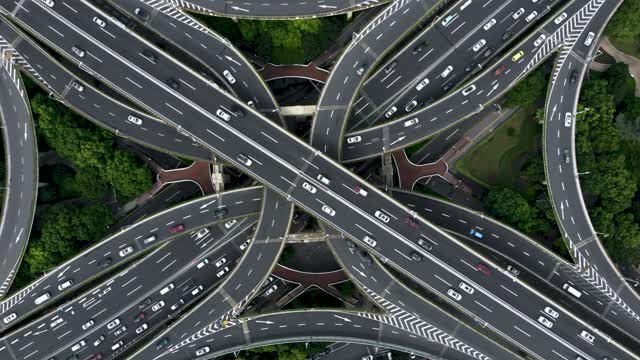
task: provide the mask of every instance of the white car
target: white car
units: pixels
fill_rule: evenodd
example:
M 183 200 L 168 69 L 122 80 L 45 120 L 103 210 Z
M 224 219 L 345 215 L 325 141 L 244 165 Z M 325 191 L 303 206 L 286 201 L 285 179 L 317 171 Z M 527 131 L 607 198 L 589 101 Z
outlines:
M 40 0 L 44 3 L 51 8 L 55 7 L 54 6 L 54 1 L 50 0 Z
M 476 85 L 473 84 L 467 87 L 468 88 L 463 89 L 462 94 L 464 96 L 466 96 L 472 92 L 476 90 Z
M 99 346 L 102 342 L 103 340 L 104 342 L 105 337 L 106 336 L 102 335 L 96 339 L 93 343 L 94 348 L 95 347 Z
M 355 186 L 354 187 L 354 192 L 361 195 L 361 196 L 366 197 L 368 193 L 365 189 L 358 185 L 357 185 Z
M 513 19 L 517 19 L 524 14 L 525 11 L 524 8 L 519 8 L 512 16 Z
M 420 120 L 416 117 L 417 118 L 413 118 L 404 122 L 404 127 L 408 127 L 417 124 L 419 121 Z
M 278 287 L 277 284 L 275 284 L 268 289 L 267 289 L 264 295 L 264 296 L 268 296 L 275 292 L 276 291 Z
M 473 45 L 472 49 L 475 53 L 476 52 L 481 49 L 485 44 L 486 46 L 486 41 L 485 39 L 481 39 Z
M 585 38 L 584 45 L 587 46 L 591 46 L 592 43 L 595 37 L 595 36 L 594 32 L 589 32 L 587 35 L 586 40 Z
M 416 85 L 415 89 L 418 91 L 422 90 L 423 88 L 429 84 L 429 79 L 427 78 L 425 78 Z
M 397 107 L 395 106 L 391 107 L 385 114 L 385 117 L 388 118 L 389 118 L 397 111 Z
M 559 313 L 555 310 L 552 308 L 547 306 L 547 307 L 544 308 L 544 311 L 545 313 L 553 318 L 557 319 L 559 317 Z
M 200 356 L 206 354 L 210 351 L 210 347 L 209 346 L 205 346 L 198 349 L 197 349 L 195 354 L 196 356 Z
M 324 176 L 321 174 L 320 173 L 317 177 L 317 181 L 318 180 L 324 184 L 327 185 L 331 184 L 330 183 L 329 179 Z
M 460 293 L 459 293 L 453 289 L 448 289 L 447 294 L 455 300 L 458 301 L 460 301 L 462 297 Z
M 378 210 L 374 213 L 375 217 L 382 221 L 382 222 L 387 223 L 389 222 L 390 218 L 384 213 Z
M 196 234 L 196 240 L 200 239 L 209 234 L 210 230 L 207 228 L 201 228 Z
M 553 327 L 553 323 L 549 320 L 543 316 L 540 316 L 537 321 L 543 325 L 548 328 L 552 328 Z
M 232 220 L 227 221 L 224 226 L 225 226 L 226 229 L 229 229 L 230 228 L 237 223 L 237 220 L 236 219 L 232 219 Z
M 310 184 L 306 182 L 303 182 L 302 187 L 306 190 L 312 194 L 316 193 L 317 189 L 313 186 Z
M 229 268 L 230 267 L 226 266 L 215 274 L 219 278 L 223 276 L 229 271 Z
M 592 344 L 595 339 L 595 336 L 585 330 L 584 330 L 580 333 L 580 337 L 581 337 L 586 341 Z
M 223 76 L 226 78 L 229 83 L 234 84 L 236 81 L 235 77 L 229 72 L 231 71 L 225 70 L 223 72 Z
M 174 303 L 170 308 L 172 312 L 173 311 L 180 307 L 180 306 L 184 304 L 184 300 L 183 299 L 179 299 L 178 302 Z
M 376 240 L 375 240 L 369 236 L 365 236 L 363 239 L 363 241 L 367 244 L 372 247 L 375 247 L 377 243 Z
M 362 140 L 361 136 L 354 136 L 347 138 L 347 143 L 350 144 L 357 143 L 361 141 Z
M 71 83 L 71 87 L 77 90 L 77 91 L 82 92 L 84 89 L 83 85 L 77 81 L 72 81 Z
M 326 205 L 323 205 L 322 207 L 322 211 L 326 213 L 331 216 L 334 216 L 335 214 L 335 210 L 330 207 Z
M 464 291 L 469 294 L 473 294 L 475 290 L 475 289 L 466 283 L 464 282 L 460 282 L 459 285 L 460 288 Z
M 226 258 L 223 257 L 221 258 L 217 261 L 216 261 L 215 265 L 217 269 L 219 267 L 221 266 L 227 262 Z
M 11 322 L 17 318 L 17 314 L 14 312 L 3 318 L 3 322 L 6 324 L 10 323 Z
M 408 112 L 412 111 L 418 104 L 417 100 L 414 100 L 410 102 L 405 106 L 405 111 Z
M 441 77 L 444 78 L 445 78 L 452 72 L 453 68 L 451 65 L 450 65 L 445 68 L 445 70 L 441 73 Z
M 133 247 L 131 246 L 129 246 L 125 248 L 121 250 L 120 249 L 119 256 L 122 257 L 123 257 L 133 252 Z
M 63 318 L 60 317 L 58 318 L 51 323 L 50 322 L 50 327 L 52 328 L 56 326 L 64 321 Z
M 146 330 L 148 327 L 149 326 L 145 323 L 144 323 L 141 325 L 135 330 L 136 334 L 139 334 Z
M 72 46 L 72 52 L 76 54 L 77 56 L 81 58 L 85 56 L 85 51 L 80 48 L 76 46 Z
M 133 115 L 129 115 L 127 119 L 130 122 L 136 125 L 141 125 L 143 120 Z
M 86 345 L 86 341 L 84 339 L 80 341 L 72 346 L 71 349 L 73 352 L 77 352 L 80 349 Z
M 492 19 L 483 26 L 483 29 L 486 31 L 490 29 L 492 27 L 497 23 L 496 18 Z
M 571 127 L 572 123 L 573 116 L 572 113 L 568 112 L 565 115 L 565 119 L 564 123 L 565 127 Z
M 121 340 L 111 346 L 111 350 L 114 351 L 121 347 L 122 345 L 123 347 L 124 342 Z
M 216 111 L 216 115 L 223 119 L 223 120 L 228 121 L 232 118 L 231 117 L 230 114 L 227 113 L 221 109 L 217 109 Z
M 542 44 L 546 38 L 546 36 L 545 34 L 541 34 L 534 42 L 534 46 L 536 47 Z
M 251 238 L 248 238 L 246 241 L 239 246 L 240 250 L 243 251 L 248 247 L 251 241 Z
M 158 302 L 151 307 L 152 311 L 157 311 L 166 305 L 164 301 L 160 301 Z
M 525 19 L 526 22 L 530 22 L 532 20 L 538 15 L 537 11 L 532 11 Z
M 176 286 L 172 283 L 170 283 L 165 286 L 165 287 L 160 290 L 160 295 L 164 295 L 173 289 Z
M 203 268 L 205 266 L 209 263 L 209 260 L 205 258 L 196 265 L 196 268 L 199 269 Z
M 90 327 L 94 325 L 95 321 L 92 319 L 88 321 L 82 325 L 82 330 L 86 330 L 90 328 Z
M 114 331 L 113 335 L 116 337 L 122 334 L 127 330 L 127 327 L 128 326 L 124 325 L 118 329 L 115 331 Z
M 106 22 L 102 19 L 99 17 L 93 17 L 93 22 L 100 26 L 100 27 L 104 27 L 106 26 Z
M 559 15 L 559 16 L 554 19 L 554 23 L 557 25 L 561 23 L 562 21 L 566 19 L 568 15 L 566 14 L 568 13 L 564 12 Z
M 107 329 L 110 330 L 114 328 L 115 327 L 120 324 L 120 320 L 117 318 L 107 324 Z
M 58 285 L 58 289 L 61 291 L 69 287 L 74 284 L 73 280 L 70 279 Z
M 252 164 L 252 160 L 245 155 L 244 154 L 240 154 L 236 157 L 238 161 L 246 166 L 251 166 Z

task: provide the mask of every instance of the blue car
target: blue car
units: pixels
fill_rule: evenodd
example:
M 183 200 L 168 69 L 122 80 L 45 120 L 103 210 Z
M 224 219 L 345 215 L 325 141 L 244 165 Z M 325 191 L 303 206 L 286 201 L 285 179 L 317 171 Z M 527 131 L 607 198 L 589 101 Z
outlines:
M 471 229 L 469 233 L 471 235 L 479 239 L 481 239 L 483 238 L 483 234 L 473 229 Z

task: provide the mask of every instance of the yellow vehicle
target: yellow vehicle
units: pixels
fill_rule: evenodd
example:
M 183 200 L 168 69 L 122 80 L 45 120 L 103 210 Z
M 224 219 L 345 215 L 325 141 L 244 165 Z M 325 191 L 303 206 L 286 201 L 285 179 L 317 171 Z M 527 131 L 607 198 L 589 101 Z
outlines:
M 512 61 L 516 62 L 517 61 L 523 57 L 524 56 L 524 52 L 522 51 L 517 52 L 515 55 L 512 56 Z

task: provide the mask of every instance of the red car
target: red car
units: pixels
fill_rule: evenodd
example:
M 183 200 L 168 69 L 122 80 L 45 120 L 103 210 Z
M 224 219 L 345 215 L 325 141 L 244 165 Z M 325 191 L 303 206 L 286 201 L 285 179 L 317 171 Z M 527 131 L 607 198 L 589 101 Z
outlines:
M 488 267 L 481 263 L 478 263 L 476 266 L 476 268 L 477 270 L 482 272 L 484 275 L 489 276 L 491 273 L 490 269 Z
M 185 228 L 184 224 L 179 224 L 170 228 L 170 233 L 176 233 L 180 231 L 183 231 Z
M 413 228 L 416 228 L 417 226 L 417 225 L 414 221 L 407 217 L 408 218 L 405 218 L 404 222 L 408 225 Z
M 507 66 L 503 64 L 494 71 L 494 75 L 497 76 L 501 75 L 504 71 L 505 69 L 506 71 Z

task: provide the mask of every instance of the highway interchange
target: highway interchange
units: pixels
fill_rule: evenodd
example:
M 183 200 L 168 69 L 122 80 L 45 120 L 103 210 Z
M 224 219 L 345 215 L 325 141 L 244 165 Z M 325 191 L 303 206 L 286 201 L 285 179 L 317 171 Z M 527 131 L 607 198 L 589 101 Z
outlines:
M 557 144 L 573 144 L 574 127 L 566 128 L 555 116 L 576 111 L 580 82 L 569 87 L 565 80 L 579 62 L 582 76 L 595 48 L 582 44 L 588 31 L 599 34 L 621 0 L 526 1 L 461 0 L 457 1 L 400 0 L 392 2 L 353 39 L 334 66 L 320 98 L 312 124 L 311 147 L 284 129 L 276 100 L 248 60 L 230 43 L 166 3 L 116 0 L 109 3 L 68 0 L 47 4 L 42 0 L 0 1 L 2 46 L 15 60 L 3 59 L 7 92 L 1 100 L 3 123 L 10 104 L 22 105 L 22 128 L 5 128 L 5 143 L 8 131 L 32 131 L 20 84 L 11 79 L 10 65 L 17 65 L 65 104 L 114 133 L 151 147 L 193 159 L 222 158 L 265 185 L 200 198 L 150 216 L 92 246 L 2 302 L 3 359 L 93 358 L 184 359 L 200 355 L 206 358 L 261 344 L 348 339 L 441 358 L 508 359 L 526 355 L 539 359 L 639 359 L 640 300 L 611 263 L 594 232 L 581 196 L 574 157 L 567 168 Z M 571 265 L 495 221 L 480 226 L 489 235 L 511 241 L 485 244 L 489 252 L 464 239 L 478 215 L 452 205 L 397 192 L 385 193 L 339 164 L 371 157 L 420 141 L 487 107 L 557 49 L 560 53 L 549 92 L 545 125 L 545 166 L 554 209 L 577 266 Z M 383 310 L 383 314 L 341 311 L 285 312 L 244 317 L 241 310 L 261 292 L 287 236 L 295 204 L 321 220 L 326 233 L 346 237 L 329 241 L 333 252 L 361 289 Z M 206 11 L 249 17 L 292 17 L 326 15 L 379 4 L 370 2 L 335 8 L 330 3 L 302 2 L 285 7 L 231 3 Z M 19 263 L 32 218 L 5 219 L 18 211 L 32 213 L 32 202 L 9 207 L 6 195 L 2 221 L 24 228 L 22 242 L 9 235 L 2 238 L 19 244 L 7 255 L 10 272 Z M 400 273 L 446 305 L 446 309 L 400 283 L 389 269 Z M 37 172 L 17 185 L 14 177 L 9 193 L 36 194 Z M 506 270 L 505 258 L 518 263 L 524 275 L 516 276 Z M 584 296 L 576 300 L 562 288 L 567 283 L 580 288 Z M 440 214 L 456 212 L 455 226 L 433 213 L 434 206 Z M 450 315 L 448 311 L 483 326 L 479 330 Z M 167 230 L 180 222 L 186 227 L 177 237 Z M 197 10 L 206 5 L 180 2 L 179 7 Z M 363 258 L 359 248 L 376 257 L 373 261 Z M 552 327 L 541 324 L 539 317 L 551 318 Z M 432 80 L 417 91 L 416 87 L 426 76 Z M 139 125 L 126 120 L 130 114 L 142 120 Z M 348 133 L 350 127 L 362 128 L 364 123 L 375 126 Z M 417 32 L 416 38 L 407 42 L 405 35 Z M 180 54 L 166 51 L 165 41 Z M 105 20 L 105 26 L 95 23 L 94 16 Z M 72 290 L 92 287 L 72 296 Z M 585 341 L 585 329 L 595 338 Z M 403 49 L 389 55 L 403 41 Z M 473 50 L 481 37 L 486 42 Z M 205 256 L 212 264 L 200 265 Z M 89 282 L 102 275 L 100 284 Z M 171 275 L 157 275 L 171 268 Z M 376 126 L 384 118 L 392 120 Z

